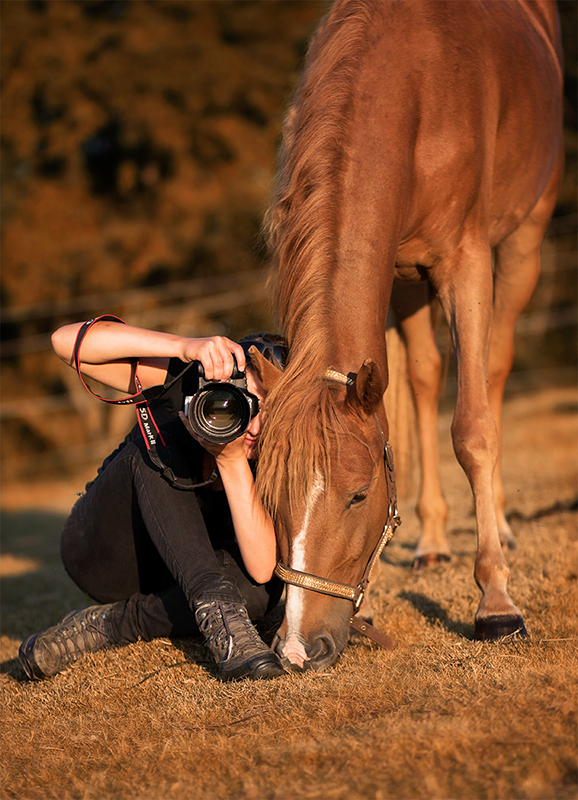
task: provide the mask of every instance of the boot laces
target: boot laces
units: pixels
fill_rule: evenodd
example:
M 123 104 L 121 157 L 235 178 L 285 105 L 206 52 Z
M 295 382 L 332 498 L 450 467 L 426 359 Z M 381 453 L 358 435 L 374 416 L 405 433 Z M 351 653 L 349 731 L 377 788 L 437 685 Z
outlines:
M 233 656 L 241 656 L 254 653 L 257 647 L 258 651 L 268 650 L 250 620 L 244 606 L 229 602 L 213 601 L 199 605 L 197 616 L 200 631 L 204 635 L 209 646 L 218 650 L 220 662 L 226 661 Z
M 109 646 L 110 642 L 104 630 L 105 615 L 99 607 L 72 612 L 66 616 L 58 626 L 43 636 L 44 644 L 49 647 L 56 646 L 63 663 L 74 662 L 82 655 L 88 652 L 94 652 Z

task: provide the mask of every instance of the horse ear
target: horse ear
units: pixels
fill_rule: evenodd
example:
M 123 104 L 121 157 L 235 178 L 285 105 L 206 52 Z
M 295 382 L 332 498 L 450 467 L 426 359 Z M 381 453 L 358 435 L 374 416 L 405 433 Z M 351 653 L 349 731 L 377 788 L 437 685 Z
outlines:
M 251 365 L 257 374 L 265 392 L 269 391 L 282 374 L 282 370 L 276 367 L 261 354 L 255 346 L 250 346 L 249 351 L 251 358 Z
M 357 374 L 354 386 L 352 387 L 353 403 L 356 405 L 367 415 L 371 414 L 382 400 L 385 389 L 379 368 L 375 362 L 370 359 L 366 359 Z

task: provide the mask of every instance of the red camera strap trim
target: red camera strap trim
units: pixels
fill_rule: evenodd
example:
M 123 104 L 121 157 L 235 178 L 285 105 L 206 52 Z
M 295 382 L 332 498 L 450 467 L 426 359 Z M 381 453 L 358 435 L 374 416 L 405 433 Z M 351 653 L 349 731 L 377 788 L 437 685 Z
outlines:
M 123 405 L 132 404 L 136 406 L 137 420 L 149 452 L 156 448 L 157 440 L 155 436 L 155 431 L 161 443 L 165 445 L 164 440 L 155 422 L 146 398 L 143 393 L 142 386 L 137 375 L 138 360 L 136 360 L 135 367 L 134 382 L 138 391 L 127 398 L 117 399 L 111 399 L 103 397 L 92 390 L 85 381 L 80 368 L 81 363 L 80 354 L 82 344 L 88 332 L 94 324 L 100 321 L 111 321 L 126 324 L 122 319 L 114 315 L 102 315 L 85 322 L 80 328 L 75 341 L 74 350 L 74 363 L 81 382 L 90 394 L 100 400 L 115 405 Z
M 90 394 L 100 400 L 113 405 L 135 405 L 137 419 L 150 459 L 168 481 L 175 487 L 185 490 L 193 490 L 207 485 L 214 482 L 218 476 L 218 471 L 214 470 L 209 480 L 198 484 L 188 483 L 178 479 L 169 465 L 170 461 L 170 452 L 156 423 L 148 403 L 147 397 L 137 376 L 138 359 L 135 359 L 135 367 L 134 382 L 138 391 L 129 397 L 121 399 L 111 399 L 103 397 L 92 390 L 85 381 L 80 368 L 81 363 L 80 354 L 82 344 L 90 328 L 99 321 L 112 321 L 126 324 L 123 320 L 114 315 L 102 315 L 89 320 L 82 325 L 78 332 L 75 342 L 73 354 L 75 368 L 82 383 Z M 165 461 L 160 455 L 157 449 L 159 442 L 165 452 Z
M 121 405 L 136 404 L 140 402 L 146 402 L 140 383 L 137 376 L 138 359 L 135 360 L 135 370 L 134 379 L 138 392 L 126 398 L 118 399 L 111 399 L 103 397 L 93 391 L 84 379 L 80 367 L 81 362 L 80 357 L 81 346 L 90 328 L 96 323 L 102 321 L 112 321 L 126 324 L 122 319 L 114 315 L 101 315 L 85 322 L 79 330 L 76 338 L 73 352 L 74 364 L 78 375 L 83 385 L 91 395 L 102 401 L 116 405 Z

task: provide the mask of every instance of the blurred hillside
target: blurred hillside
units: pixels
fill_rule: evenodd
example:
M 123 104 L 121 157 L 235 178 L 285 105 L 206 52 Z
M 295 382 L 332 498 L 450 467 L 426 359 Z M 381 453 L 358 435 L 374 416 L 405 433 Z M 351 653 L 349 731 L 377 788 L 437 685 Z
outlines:
M 271 327 L 257 238 L 272 183 L 282 118 L 297 80 L 308 37 L 326 6 L 309 0 L 256 2 L 185 0 L 56 0 L 21 2 L 2 2 L 3 271 L 2 430 L 4 478 L 8 478 L 97 459 L 133 420 L 134 410 L 105 408 L 79 389 L 77 378 L 51 354 L 48 334 L 61 324 L 112 311 L 134 324 L 199 335 L 218 332 L 234 336 Z
M 2 469 L 5 481 L 72 474 L 82 465 L 96 465 L 133 422 L 132 409 L 111 409 L 89 397 L 72 373 L 49 350 L 49 333 L 64 323 L 112 311 L 134 324 L 196 335 L 218 332 L 233 336 L 274 326 L 266 301 L 264 256 L 259 247 L 258 233 L 271 188 L 282 117 L 299 75 L 308 37 L 327 4 L 311 0 L 2 0 L 2 211 L 3 233 L 2 306 Z M 576 1 L 560 0 L 566 48 L 568 172 L 545 251 L 545 271 L 538 291 L 521 323 L 516 368 L 521 389 L 537 381 L 562 382 L 576 378 Z

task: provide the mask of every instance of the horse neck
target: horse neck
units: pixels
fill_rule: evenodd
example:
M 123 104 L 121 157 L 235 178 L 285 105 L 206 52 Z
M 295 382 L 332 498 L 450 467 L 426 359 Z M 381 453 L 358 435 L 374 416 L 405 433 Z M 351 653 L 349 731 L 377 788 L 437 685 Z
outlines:
M 305 264 L 290 260 L 280 265 L 278 276 L 278 311 L 283 329 L 289 340 L 292 358 L 313 374 L 330 366 L 345 374 L 357 371 L 365 359 L 372 358 L 385 374 L 386 365 L 385 344 L 385 329 L 394 270 L 395 255 L 399 239 L 396 230 L 388 231 L 381 214 L 383 204 L 373 204 L 371 197 L 336 189 L 332 199 L 338 208 L 339 221 L 333 235 L 333 251 L 328 256 L 326 248 L 314 250 Z
M 343 227 L 337 255 L 337 263 L 328 292 L 328 325 L 332 352 L 332 366 L 342 373 L 357 372 L 364 360 L 370 358 L 385 370 L 385 330 L 393 277 L 394 262 L 393 255 L 387 253 L 387 239 L 375 237 L 375 230 L 380 230 L 378 224 L 371 233 L 360 232 L 351 203 L 347 200 L 342 203 Z M 365 223 L 371 215 L 369 208 Z M 346 220 L 350 212 L 353 219 Z
M 370 357 L 385 369 L 384 333 L 399 235 L 407 208 L 408 176 L 396 155 L 397 135 L 387 142 L 378 124 L 370 134 L 363 120 L 374 111 L 375 99 L 385 96 L 379 75 L 366 58 L 382 9 L 380 5 L 351 1 L 334 6 L 326 26 L 322 25 L 312 46 L 299 93 L 288 117 L 276 199 L 272 215 L 274 261 L 278 266 L 277 309 L 283 331 L 289 339 L 293 359 L 313 364 L 317 354 L 341 372 L 357 371 L 363 360 Z M 412 121 L 401 120 L 401 125 L 409 129 Z

